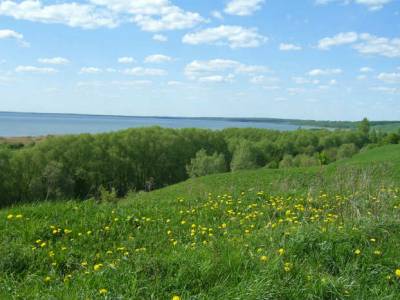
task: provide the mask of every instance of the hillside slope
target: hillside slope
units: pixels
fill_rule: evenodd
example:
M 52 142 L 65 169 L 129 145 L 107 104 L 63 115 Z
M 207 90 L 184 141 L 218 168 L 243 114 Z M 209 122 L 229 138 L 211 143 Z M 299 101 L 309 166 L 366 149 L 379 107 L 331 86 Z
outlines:
M 171 299 L 175 296 L 187 299 L 398 299 L 400 295 L 400 217 L 400 183 L 397 176 L 400 164 L 400 146 L 396 145 L 373 149 L 352 158 L 324 168 L 273 170 L 266 169 L 210 176 L 191 180 L 153 192 L 133 195 L 120 203 L 70 202 L 44 203 L 13 207 L 0 211 L 0 298 L 31 299 Z

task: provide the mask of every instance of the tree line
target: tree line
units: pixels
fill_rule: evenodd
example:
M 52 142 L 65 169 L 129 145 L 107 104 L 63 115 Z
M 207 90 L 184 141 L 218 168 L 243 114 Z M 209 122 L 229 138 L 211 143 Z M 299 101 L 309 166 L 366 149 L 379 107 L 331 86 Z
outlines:
M 158 127 L 131 129 L 112 133 L 92 135 L 88 134 L 48 137 L 43 141 L 22 147 L 0 144 L 0 205 L 7 205 L 20 202 L 61 199 L 85 199 L 98 196 L 105 191 L 111 192 L 118 197 L 124 197 L 128 192 L 159 188 L 185 180 L 190 177 L 195 177 L 209 174 L 265 167 L 270 168 L 302 167 L 328 164 L 342 158 L 350 157 L 365 147 L 400 142 L 400 133 L 384 133 L 371 130 L 366 119 L 357 130 L 300 130 L 288 132 L 249 128 L 243 129 L 227 129 L 220 131 L 197 129 L 167 129 Z

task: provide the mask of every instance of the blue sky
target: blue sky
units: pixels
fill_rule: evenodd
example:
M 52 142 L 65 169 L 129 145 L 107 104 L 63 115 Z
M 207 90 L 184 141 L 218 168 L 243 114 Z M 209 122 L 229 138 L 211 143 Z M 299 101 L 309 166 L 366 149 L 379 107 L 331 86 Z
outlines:
M 223 0 L 219 1 L 197 0 L 90 0 L 84 1 L 0 0 L 0 111 L 15 111 L 165 116 L 211 116 L 357 120 L 365 116 L 377 120 L 400 119 L 400 0 Z

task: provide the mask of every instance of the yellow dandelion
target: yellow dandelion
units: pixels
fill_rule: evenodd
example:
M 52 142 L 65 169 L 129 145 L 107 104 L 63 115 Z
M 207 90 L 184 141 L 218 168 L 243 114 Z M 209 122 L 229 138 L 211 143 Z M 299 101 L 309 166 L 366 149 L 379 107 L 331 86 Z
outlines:
M 264 255 L 260 257 L 260 260 L 264 262 L 268 260 L 267 256 Z
M 400 278 L 400 269 L 396 269 L 395 272 L 396 277 Z
M 181 300 L 182 298 L 180 296 L 174 295 L 172 298 L 172 300 Z
M 104 295 L 108 293 L 108 290 L 104 288 L 103 288 L 99 290 L 99 294 L 102 295 Z
M 51 281 L 51 277 L 50 276 L 46 276 L 48 277 L 45 277 L 44 281 L 47 283 Z
M 10 220 L 14 218 L 14 215 L 13 214 L 9 214 L 7 217 L 8 220 Z
M 382 254 L 382 252 L 378 250 L 376 250 L 375 249 L 374 254 L 378 256 Z
M 353 252 L 357 255 L 360 255 L 361 254 L 361 250 L 359 249 L 357 249 Z
M 15 216 L 17 220 L 18 219 L 20 219 L 24 216 L 21 214 L 19 214 Z
M 278 251 L 278 253 L 281 257 L 282 256 L 285 254 L 285 250 L 282 248 L 281 247 Z
M 40 247 L 43 248 L 48 244 L 45 242 L 44 242 L 40 244 Z
M 93 269 L 95 270 L 93 271 L 99 271 L 103 266 L 104 265 L 100 263 L 95 265 L 94 265 Z

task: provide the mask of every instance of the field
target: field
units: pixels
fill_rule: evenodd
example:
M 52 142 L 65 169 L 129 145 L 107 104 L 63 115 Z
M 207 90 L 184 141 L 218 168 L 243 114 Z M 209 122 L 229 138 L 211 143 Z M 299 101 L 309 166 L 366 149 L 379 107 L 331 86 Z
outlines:
M 131 194 L 122 201 L 48 202 L 15 206 L 0 211 L 0 299 L 256 299 L 400 299 L 400 145 L 390 145 L 365 151 L 353 157 L 322 167 L 282 169 L 263 169 L 214 175 L 195 179 L 152 192 Z

